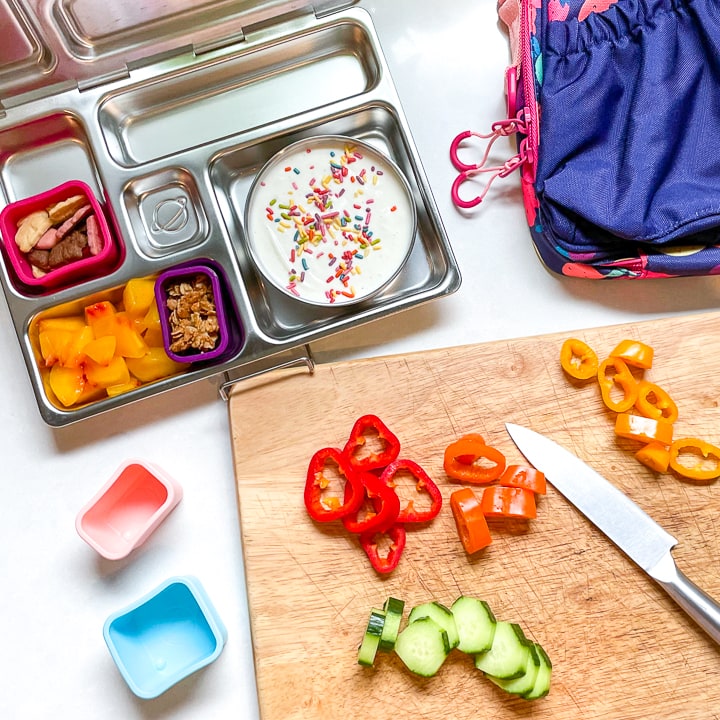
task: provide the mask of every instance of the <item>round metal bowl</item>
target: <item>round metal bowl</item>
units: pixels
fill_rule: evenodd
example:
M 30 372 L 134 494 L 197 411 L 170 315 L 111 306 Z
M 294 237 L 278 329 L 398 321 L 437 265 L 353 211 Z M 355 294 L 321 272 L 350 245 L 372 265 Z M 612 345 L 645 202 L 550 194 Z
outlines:
M 417 211 L 408 181 L 395 163 L 371 145 L 347 136 L 323 135 L 294 142 L 277 153 L 264 165 L 253 182 L 245 209 L 245 226 L 249 253 L 260 273 L 269 283 L 286 295 L 300 302 L 318 306 L 346 305 L 361 302 L 379 293 L 400 273 L 411 252 L 417 226 Z

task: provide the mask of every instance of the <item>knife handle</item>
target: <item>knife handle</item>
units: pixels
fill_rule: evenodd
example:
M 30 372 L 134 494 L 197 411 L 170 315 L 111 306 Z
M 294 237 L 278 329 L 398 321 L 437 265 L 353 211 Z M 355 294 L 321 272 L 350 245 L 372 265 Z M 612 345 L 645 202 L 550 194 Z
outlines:
M 720 604 L 700 589 L 678 569 L 670 552 L 668 552 L 663 558 L 652 570 L 651 575 L 670 596 L 716 643 L 720 644 Z

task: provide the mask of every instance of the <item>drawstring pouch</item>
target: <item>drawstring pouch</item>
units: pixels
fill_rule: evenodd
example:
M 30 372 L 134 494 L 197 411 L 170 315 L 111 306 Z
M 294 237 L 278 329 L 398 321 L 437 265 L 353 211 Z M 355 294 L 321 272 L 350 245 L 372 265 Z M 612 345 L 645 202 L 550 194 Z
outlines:
M 498 124 L 494 134 L 517 133 L 519 153 L 507 164 L 512 169 L 518 167 L 531 237 L 543 262 L 553 271 L 570 276 L 593 278 L 636 278 L 720 274 L 720 154 L 715 150 L 720 136 L 720 3 L 714 0 L 500 0 L 499 15 L 508 28 L 513 61 L 506 75 L 510 124 Z M 502 165 L 491 177 L 507 175 Z M 465 170 L 466 178 L 480 171 Z

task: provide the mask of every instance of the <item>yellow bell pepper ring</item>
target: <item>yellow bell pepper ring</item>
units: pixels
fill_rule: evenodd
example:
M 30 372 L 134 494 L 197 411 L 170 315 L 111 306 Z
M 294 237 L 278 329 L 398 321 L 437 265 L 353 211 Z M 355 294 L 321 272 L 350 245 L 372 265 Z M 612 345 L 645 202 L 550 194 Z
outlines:
M 670 447 L 670 453 L 669 466 L 680 476 L 695 480 L 704 481 L 713 480 L 720 476 L 720 448 L 697 438 L 683 438 L 673 442 Z
M 638 383 L 625 362 L 621 358 L 609 357 L 598 367 L 597 376 L 603 401 L 610 410 L 620 413 L 624 413 L 630 410 L 635 404 L 638 393 Z
M 588 380 L 597 376 L 598 364 L 598 358 L 595 352 L 584 342 L 575 338 L 569 338 L 561 345 L 560 359 L 563 370 L 572 377 L 579 380 Z
M 647 443 L 655 441 L 667 446 L 671 444 L 673 439 L 673 425 L 669 422 L 632 414 L 628 413 L 619 413 L 616 418 L 615 429 L 615 433 L 617 436 L 640 441 Z
M 637 460 L 654 471 L 660 473 L 664 473 L 668 470 L 670 458 L 670 451 L 668 447 L 662 443 L 657 441 L 652 441 L 638 450 L 635 454 Z
M 644 369 L 650 369 L 653 363 L 654 351 L 652 347 L 639 341 L 630 339 L 623 339 L 610 354 L 610 357 L 614 357 L 622 359 L 628 365 Z
M 656 419 L 661 419 L 671 423 L 676 421 L 678 416 L 678 410 L 677 406 L 670 396 L 664 389 L 657 385 L 645 380 L 638 381 L 638 396 L 634 407 L 644 416 Z

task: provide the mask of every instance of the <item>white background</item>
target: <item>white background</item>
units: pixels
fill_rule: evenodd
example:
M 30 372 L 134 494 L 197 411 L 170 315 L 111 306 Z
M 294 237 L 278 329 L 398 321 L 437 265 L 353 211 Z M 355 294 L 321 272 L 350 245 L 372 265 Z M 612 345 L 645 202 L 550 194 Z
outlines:
M 161 718 L 257 718 L 257 709 L 227 411 L 212 382 L 204 381 L 63 429 L 50 429 L 40 418 L 4 299 L 0 304 L 0 370 L 4 419 L 0 439 L 0 718 L 152 719 Z M 319 360 L 378 355 L 580 328 L 716 308 L 720 291 L 716 278 L 599 282 L 559 278 L 544 270 L 532 249 L 515 176 L 496 182 L 484 205 L 464 216 L 451 205 L 448 192 L 455 173 L 447 157 L 451 137 L 465 129 L 484 131 L 504 114 L 503 75 L 508 59 L 508 41 L 498 27 L 494 0 L 361 0 L 373 18 L 463 276 L 462 289 L 450 297 L 324 341 L 313 348 Z M 135 698 L 123 681 L 102 641 L 104 618 L 146 593 L 170 575 L 194 574 L 200 579 L 228 628 L 229 640 L 216 663 L 151 702 Z M 173 475 L 184 488 L 184 500 L 147 543 L 123 562 L 104 561 L 75 534 L 75 514 L 124 460 L 134 457 L 151 460 Z M 510 141 L 501 141 L 500 152 L 514 153 Z

